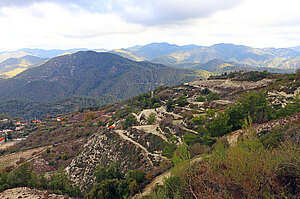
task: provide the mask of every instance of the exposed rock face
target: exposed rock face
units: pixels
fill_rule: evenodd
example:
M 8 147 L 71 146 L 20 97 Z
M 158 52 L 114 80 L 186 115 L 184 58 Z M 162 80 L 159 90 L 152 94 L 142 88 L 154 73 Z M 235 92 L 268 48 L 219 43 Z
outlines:
M 189 86 L 192 86 L 196 88 L 208 88 L 212 91 L 214 92 L 221 93 L 232 94 L 236 92 L 246 90 L 250 90 L 263 87 L 268 85 L 269 83 L 274 82 L 274 80 L 265 78 L 265 79 L 255 82 L 247 81 L 243 81 L 223 80 L 214 80 L 196 81 L 188 83 Z
M 70 176 L 71 180 L 75 182 L 83 191 L 87 191 L 91 189 L 94 179 L 93 174 L 97 165 L 108 167 L 111 163 L 115 161 L 121 163 L 121 168 L 125 171 L 133 169 L 138 169 L 149 170 L 154 167 L 152 161 L 161 161 L 161 159 L 155 159 L 143 149 L 144 147 L 138 144 L 134 143 L 139 141 L 137 137 L 134 142 L 124 134 L 128 139 L 125 139 L 118 134 L 114 131 L 104 131 L 93 135 L 88 143 L 84 146 L 84 150 L 76 157 L 66 169 L 66 171 Z

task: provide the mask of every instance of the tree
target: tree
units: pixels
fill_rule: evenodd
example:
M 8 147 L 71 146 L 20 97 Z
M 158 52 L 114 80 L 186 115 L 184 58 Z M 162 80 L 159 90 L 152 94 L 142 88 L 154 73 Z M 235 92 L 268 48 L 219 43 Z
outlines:
M 89 193 L 86 198 L 93 199 L 119 199 L 120 197 L 118 193 L 118 183 L 119 183 L 117 179 L 108 179 L 110 180 L 105 180 L 100 183 L 96 183 L 92 189 Z
M 187 97 L 183 95 L 179 96 L 177 100 L 176 99 L 176 103 L 179 104 L 177 105 L 183 107 L 184 106 L 188 104 L 189 104 L 187 100 Z
M 28 162 L 26 162 L 16 169 L 8 176 L 8 180 L 14 188 L 15 187 L 23 187 L 28 186 L 33 187 L 36 183 L 36 176 L 33 172 L 33 168 L 31 166 Z
M 134 115 L 130 114 L 129 117 L 128 115 L 124 123 L 123 128 L 124 129 L 130 128 L 129 127 L 134 125 L 138 123 L 136 117 Z
M 156 120 L 156 114 L 155 113 L 151 113 L 148 118 L 147 120 L 147 124 L 149 125 L 153 124 Z
M 172 161 L 173 159 L 173 163 L 176 165 L 189 159 L 190 159 L 190 154 L 188 150 L 187 144 L 184 141 L 178 148 L 175 152 Z
M 241 105 L 236 105 L 231 107 L 229 108 L 231 109 L 227 109 L 226 112 L 229 116 L 228 125 L 232 125 L 232 130 L 234 131 L 242 128 L 244 118 L 245 118 L 247 114 Z
M 273 117 L 272 112 L 272 106 L 270 106 L 267 100 L 266 93 L 263 91 L 252 91 L 254 92 L 244 93 L 242 94 L 241 98 L 237 100 L 237 104 L 241 107 L 243 111 L 251 116 L 254 122 L 260 123 L 265 122 L 267 121 Z
M 167 112 L 170 112 L 174 110 L 174 105 L 173 107 L 174 103 L 174 102 L 172 98 L 169 98 L 167 102 L 166 103 L 166 108 Z
M 110 164 L 108 168 L 106 168 L 103 166 L 97 166 L 95 170 L 94 175 L 96 178 L 96 182 L 100 183 L 101 182 L 104 180 L 109 179 L 122 179 L 124 176 L 123 172 L 122 174 L 120 167 L 120 164 L 116 162 L 114 162 Z
M 136 181 L 137 183 L 141 183 L 145 181 L 146 180 L 145 176 L 146 176 L 145 172 L 144 172 L 141 170 L 133 170 L 129 171 L 126 175 L 127 182 L 128 181 Z
M 207 130 L 209 131 L 209 135 L 212 137 L 220 137 L 226 134 L 231 131 L 232 126 L 230 125 L 228 125 L 229 117 L 230 116 L 226 113 L 222 113 L 222 111 L 219 115 L 206 125 Z

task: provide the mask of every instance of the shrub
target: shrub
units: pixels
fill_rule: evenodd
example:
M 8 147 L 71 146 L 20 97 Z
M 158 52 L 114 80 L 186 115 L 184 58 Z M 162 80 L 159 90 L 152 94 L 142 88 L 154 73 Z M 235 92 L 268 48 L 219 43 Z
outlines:
M 201 95 L 202 96 L 198 96 L 196 99 L 197 102 L 202 102 L 206 101 L 206 98 L 205 97 Z
M 216 118 L 215 118 L 210 122 L 206 125 L 208 132 L 209 130 L 209 135 L 212 137 L 219 137 L 224 135 L 230 132 L 230 131 L 232 127 L 228 125 L 229 118 L 230 118 L 228 114 L 220 112 Z
M 200 143 L 202 140 L 201 136 L 199 134 L 187 133 L 184 135 L 184 139 L 185 143 L 189 146 L 192 146 L 197 143 Z
M 172 98 L 169 98 L 167 102 L 166 103 L 166 109 L 169 113 L 170 112 L 174 110 L 174 102 Z
M 157 188 L 152 194 L 147 197 L 154 198 L 159 195 L 163 198 L 172 198 L 176 197 L 172 193 L 177 193 L 181 194 L 178 198 L 293 198 L 299 196 L 299 183 L 298 178 L 300 174 L 299 156 L 300 157 L 299 145 L 288 141 L 280 144 L 276 149 L 266 149 L 256 136 L 249 135 L 236 143 L 233 147 L 229 148 L 224 146 L 221 142 L 216 145 L 214 150 L 210 156 L 203 156 L 203 160 L 199 162 L 181 164 L 177 169 L 175 165 L 175 171 L 172 177 L 164 181 L 164 185 Z M 174 190 L 171 194 L 168 190 Z
M 66 153 L 64 153 L 61 155 L 61 159 L 66 160 L 69 158 L 68 154 Z
M 209 94 L 208 94 L 206 98 L 208 102 L 209 101 L 218 100 L 220 99 L 220 95 L 217 93 L 213 93 L 213 92 Z
M 127 116 L 123 126 L 123 129 L 126 129 L 138 123 L 136 117 L 135 116 L 131 114 L 132 115 Z
M 147 120 L 147 124 L 149 125 L 153 124 L 156 120 L 156 114 L 155 113 L 151 113 L 148 118 Z
M 187 100 L 187 97 L 183 95 L 179 96 L 177 100 L 176 99 L 176 103 L 179 104 L 177 105 L 183 107 L 184 106 L 188 104 L 189 104 Z

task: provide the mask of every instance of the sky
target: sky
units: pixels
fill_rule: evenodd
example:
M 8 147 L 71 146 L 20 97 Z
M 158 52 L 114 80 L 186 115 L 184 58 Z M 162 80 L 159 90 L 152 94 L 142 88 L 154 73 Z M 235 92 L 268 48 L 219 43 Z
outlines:
M 0 51 L 24 48 L 63 49 L 78 48 L 101 49 L 110 49 L 125 48 L 137 45 L 143 45 L 154 42 L 166 42 L 179 45 L 193 44 L 207 46 L 219 43 L 230 43 L 255 47 L 291 47 L 300 45 L 300 0 L 294 0 L 0 0 Z

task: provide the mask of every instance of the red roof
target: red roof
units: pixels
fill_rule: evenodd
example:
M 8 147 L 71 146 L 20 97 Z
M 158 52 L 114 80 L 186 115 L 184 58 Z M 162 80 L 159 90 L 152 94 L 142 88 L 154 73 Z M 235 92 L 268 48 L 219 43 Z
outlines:
M 0 142 L 4 141 L 6 139 L 4 138 L 0 138 Z
M 107 128 L 111 129 L 114 129 L 116 127 L 113 126 L 111 126 Z

